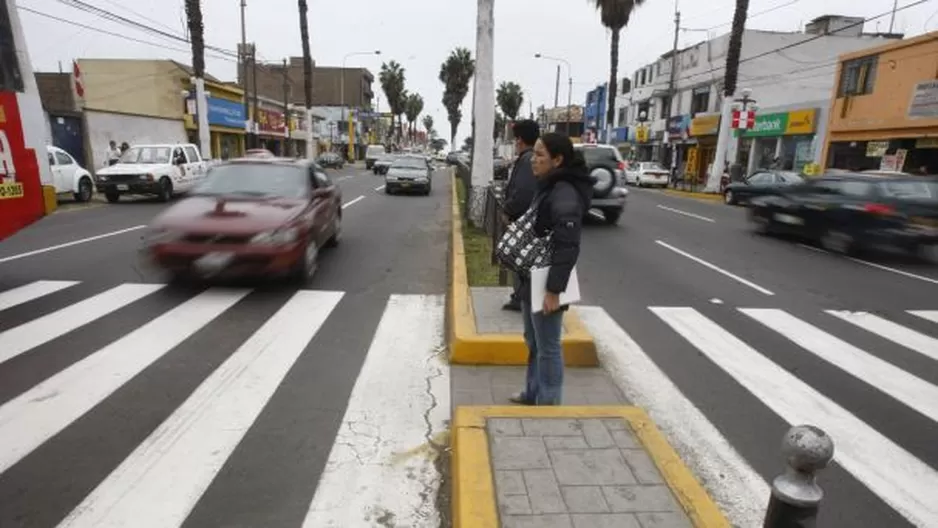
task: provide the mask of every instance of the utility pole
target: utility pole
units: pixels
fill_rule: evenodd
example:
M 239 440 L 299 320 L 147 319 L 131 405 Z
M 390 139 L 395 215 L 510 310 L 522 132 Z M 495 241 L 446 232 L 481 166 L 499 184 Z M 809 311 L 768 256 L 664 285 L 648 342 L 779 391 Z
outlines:
M 258 114 L 258 99 L 257 76 L 256 43 L 252 43 L 251 46 L 252 81 L 253 103 L 253 109 L 252 122 L 255 128 L 257 127 L 256 123 Z M 255 148 L 259 147 L 260 143 L 256 133 L 254 136 Z
M 557 64 L 556 69 L 555 92 L 554 106 L 556 109 L 559 105 L 559 97 L 560 75 L 561 71 L 560 68 L 560 64 Z
M 282 62 L 283 89 L 284 137 L 282 149 L 282 155 L 287 157 L 290 143 L 290 125 L 291 121 L 290 108 L 291 92 L 287 66 L 288 62 L 285 57 Z
M 241 75 L 242 81 L 245 124 L 245 149 L 252 148 L 251 139 L 251 133 L 253 129 L 253 120 L 251 120 L 248 96 L 247 63 L 246 21 L 245 17 L 246 5 L 246 0 L 241 0 L 240 6 L 241 28 Z
M 669 131 L 670 119 L 672 115 L 672 108 L 676 93 L 677 58 L 680 26 L 680 12 L 675 9 L 675 21 L 672 52 L 670 70 L 668 90 L 668 103 L 664 109 L 665 128 Z M 673 140 L 668 132 L 668 140 L 667 149 L 663 149 L 662 158 L 669 159 L 669 165 L 673 165 L 674 159 L 673 153 L 675 152 L 673 145 Z
M 896 15 L 898 0 L 894 0 L 890 21 L 889 28 L 889 33 L 892 34 L 894 27 L 895 15 Z

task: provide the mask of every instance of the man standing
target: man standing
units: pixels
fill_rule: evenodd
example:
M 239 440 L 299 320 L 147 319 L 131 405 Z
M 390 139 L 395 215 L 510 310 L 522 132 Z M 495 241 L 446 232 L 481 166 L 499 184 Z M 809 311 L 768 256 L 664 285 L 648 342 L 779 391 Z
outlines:
M 536 182 L 531 163 L 533 148 L 539 136 L 539 126 L 535 120 L 522 120 L 514 123 L 512 128 L 515 139 L 515 148 L 517 156 L 511 170 L 506 188 L 502 214 L 502 222 L 506 225 L 516 220 L 524 214 L 530 206 L 535 196 L 536 190 Z M 521 300 L 519 291 L 521 283 L 520 278 L 514 273 L 513 280 L 514 290 L 508 302 L 503 306 L 503 310 L 521 311 Z

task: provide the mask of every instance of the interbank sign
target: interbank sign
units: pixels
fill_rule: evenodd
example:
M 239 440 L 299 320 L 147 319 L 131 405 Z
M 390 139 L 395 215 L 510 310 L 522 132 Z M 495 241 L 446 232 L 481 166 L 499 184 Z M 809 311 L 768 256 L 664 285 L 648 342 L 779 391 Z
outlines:
M 757 115 L 753 128 L 744 132 L 742 137 L 769 137 L 787 135 L 812 134 L 816 129 L 817 109 L 807 109 L 788 112 L 773 113 Z

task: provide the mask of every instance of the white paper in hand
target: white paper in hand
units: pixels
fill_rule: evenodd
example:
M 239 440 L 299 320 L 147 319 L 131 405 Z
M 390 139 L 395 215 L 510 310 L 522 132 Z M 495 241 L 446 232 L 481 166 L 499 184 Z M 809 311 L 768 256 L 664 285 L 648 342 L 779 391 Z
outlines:
M 546 291 L 546 287 L 549 271 L 548 267 L 542 268 L 532 268 L 530 273 L 531 289 L 531 308 L 533 313 L 539 313 L 543 311 L 543 304 Z M 574 266 L 571 272 L 566 289 L 559 297 L 561 305 L 573 304 L 581 301 L 580 290 L 576 267 Z

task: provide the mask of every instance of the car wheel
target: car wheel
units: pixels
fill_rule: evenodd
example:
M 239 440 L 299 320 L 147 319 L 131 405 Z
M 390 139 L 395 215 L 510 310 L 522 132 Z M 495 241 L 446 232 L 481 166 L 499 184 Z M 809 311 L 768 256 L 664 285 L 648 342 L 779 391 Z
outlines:
M 173 196 L 173 187 L 172 183 L 168 177 L 164 177 L 159 180 L 160 187 L 158 197 L 161 202 L 167 202 L 171 200 Z
M 116 203 L 119 201 L 120 197 L 119 193 L 111 191 L 105 193 L 106 200 L 110 203 Z
M 826 229 L 820 238 L 821 246 L 826 250 L 833 253 L 844 255 L 849 255 L 853 253 L 856 247 L 856 241 L 854 237 L 847 232 L 836 229 Z
M 341 211 L 336 217 L 333 234 L 327 242 L 326 247 L 332 248 L 336 247 L 340 244 L 341 238 L 341 226 L 342 222 Z
M 75 200 L 79 202 L 87 202 L 91 200 L 93 193 L 93 186 L 91 180 L 87 177 L 82 177 L 79 182 L 78 187 L 78 191 L 74 195 Z
M 735 195 L 732 190 L 726 190 L 724 193 L 724 202 L 728 205 L 735 205 L 736 203 L 736 199 Z
M 319 250 L 314 240 L 310 240 L 307 245 L 297 267 L 295 278 L 300 285 L 304 286 L 309 284 L 318 269 L 318 258 Z
M 602 211 L 605 221 L 606 225 L 613 225 L 617 224 L 622 214 L 622 210 L 616 209 L 606 209 Z

